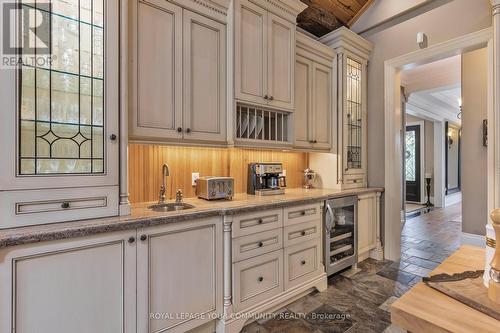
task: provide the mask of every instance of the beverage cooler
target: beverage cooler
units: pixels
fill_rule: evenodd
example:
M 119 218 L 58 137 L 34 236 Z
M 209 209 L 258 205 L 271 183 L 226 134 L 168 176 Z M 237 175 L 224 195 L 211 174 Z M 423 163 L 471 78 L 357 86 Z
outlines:
M 324 260 L 328 276 L 357 263 L 357 196 L 346 197 L 328 200 L 325 202 L 324 225 Z

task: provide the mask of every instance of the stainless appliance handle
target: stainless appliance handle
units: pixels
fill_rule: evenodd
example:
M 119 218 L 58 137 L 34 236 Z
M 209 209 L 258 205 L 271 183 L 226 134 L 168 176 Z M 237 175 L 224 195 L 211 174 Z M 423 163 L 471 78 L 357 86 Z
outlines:
M 331 230 L 335 225 L 333 209 L 331 208 L 330 204 L 327 203 L 326 206 L 327 214 L 326 221 L 325 226 L 326 224 L 326 229 L 329 233 Z

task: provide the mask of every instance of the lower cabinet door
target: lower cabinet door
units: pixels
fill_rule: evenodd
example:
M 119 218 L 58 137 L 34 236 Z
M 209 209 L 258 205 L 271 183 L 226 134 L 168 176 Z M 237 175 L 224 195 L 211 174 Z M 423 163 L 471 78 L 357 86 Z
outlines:
M 273 252 L 249 259 L 233 264 L 233 270 L 234 312 L 239 312 L 280 293 L 283 291 L 283 250 L 278 250 Z
M 310 241 L 286 248 L 284 254 L 284 271 L 285 289 L 288 289 L 302 283 L 306 282 L 317 275 L 321 274 L 324 270 L 321 263 L 321 239 L 316 239 L 311 241 Z
M 138 231 L 137 258 L 137 286 L 138 310 L 137 319 L 138 324 L 137 332 L 186 332 L 211 320 L 213 315 L 222 311 L 222 288 L 222 221 L 219 217 L 205 219 L 143 229 Z
M 129 333 L 136 332 L 136 257 L 135 230 L 124 232 L 112 233 L 69 240 L 64 240 L 10 247 L 0 251 L 0 332 L 33 333 L 86 333 L 90 332 Z

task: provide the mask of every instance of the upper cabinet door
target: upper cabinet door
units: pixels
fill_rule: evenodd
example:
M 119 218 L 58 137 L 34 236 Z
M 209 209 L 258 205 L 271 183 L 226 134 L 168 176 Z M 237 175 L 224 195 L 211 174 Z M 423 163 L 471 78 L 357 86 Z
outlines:
M 314 148 L 319 149 L 331 149 L 332 133 L 332 69 L 318 63 L 313 63 L 312 86 L 312 95 L 313 123 Z
M 294 109 L 294 86 L 295 42 L 295 24 L 285 20 L 271 13 L 268 13 L 268 43 L 267 47 L 268 61 L 268 85 L 269 105 L 278 108 L 292 110 Z
M 245 0 L 237 2 L 237 7 L 235 11 L 235 34 L 234 38 L 235 46 L 235 97 L 241 100 L 259 104 L 267 104 L 267 95 L 267 63 L 267 16 L 268 14 L 266 10 Z
M 130 137 L 135 138 L 147 137 L 152 138 L 181 138 L 183 133 L 176 130 L 182 126 L 182 9 L 166 1 L 154 0 L 148 2 L 136 1 L 136 12 L 134 16 L 137 21 L 133 32 L 134 40 L 132 44 L 134 68 L 132 73 L 133 93 L 132 109 L 130 123 Z
M 311 108 L 312 102 L 310 97 L 312 93 L 311 75 L 313 66 L 312 61 L 297 55 L 295 65 L 295 94 L 296 102 L 294 116 L 295 132 L 294 141 L 294 145 L 299 148 L 312 148 L 311 123 Z
M 183 22 L 183 33 L 184 71 L 183 76 L 184 92 L 183 90 L 184 139 L 215 141 L 226 141 L 226 29 L 225 25 L 184 9 Z

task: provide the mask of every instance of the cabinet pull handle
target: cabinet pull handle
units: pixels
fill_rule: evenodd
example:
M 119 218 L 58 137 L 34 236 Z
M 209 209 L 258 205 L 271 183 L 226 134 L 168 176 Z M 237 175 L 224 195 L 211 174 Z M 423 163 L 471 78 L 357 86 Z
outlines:
M 115 141 L 117 139 L 117 135 L 115 134 L 111 134 L 110 136 L 110 140 L 113 141 Z
M 186 133 L 190 133 L 191 131 L 190 127 L 189 129 L 188 127 L 186 130 Z
M 301 262 L 301 265 L 305 265 L 306 263 L 305 259 L 304 261 L 303 259 Z
M 313 140 L 312 144 L 313 143 L 316 144 L 317 142 L 317 140 Z
M 275 98 L 273 96 L 269 96 L 269 100 L 273 101 L 272 100 Z
M 257 281 L 258 279 L 258 282 L 262 282 L 263 281 L 263 277 L 258 277 Z
M 70 208 L 70 203 L 68 202 L 62 202 L 61 207 L 61 208 L 66 209 Z
M 182 127 L 178 127 L 177 130 L 178 133 L 181 133 L 182 131 Z
M 269 98 L 268 95 L 264 95 L 263 98 L 267 100 Z
M 144 234 L 140 236 L 140 240 L 143 241 L 147 240 L 148 236 Z
M 263 242 L 259 242 L 258 245 L 259 247 L 263 247 L 264 243 L 263 245 Z
M 135 242 L 135 237 L 131 236 L 130 238 L 129 236 L 128 243 L 130 243 L 131 244 Z

